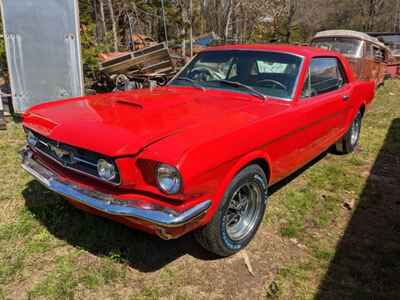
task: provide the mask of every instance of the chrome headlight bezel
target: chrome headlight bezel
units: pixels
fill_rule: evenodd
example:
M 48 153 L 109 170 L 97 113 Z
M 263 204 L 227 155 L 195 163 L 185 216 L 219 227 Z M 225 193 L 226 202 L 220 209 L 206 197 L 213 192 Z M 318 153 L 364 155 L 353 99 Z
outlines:
M 179 193 L 182 187 L 182 180 L 181 175 L 177 168 L 171 165 L 163 163 L 159 163 L 156 169 L 156 177 L 158 188 L 164 193 L 171 195 Z
M 97 161 L 97 168 L 98 176 L 102 179 L 106 181 L 112 182 L 117 176 L 117 171 L 116 166 L 112 163 L 102 158 Z
M 35 147 L 38 141 L 38 137 L 30 130 L 28 130 L 26 134 L 26 136 L 27 144 L 32 147 Z

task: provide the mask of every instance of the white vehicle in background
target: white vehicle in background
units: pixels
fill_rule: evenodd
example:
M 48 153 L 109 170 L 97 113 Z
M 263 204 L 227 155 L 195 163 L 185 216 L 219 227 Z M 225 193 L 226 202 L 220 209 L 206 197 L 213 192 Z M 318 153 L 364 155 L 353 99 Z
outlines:
M 33 105 L 62 98 L 79 96 L 83 95 L 83 80 L 80 49 L 80 32 L 78 4 L 78 0 L 0 0 L 8 66 L 14 112 L 22 113 Z

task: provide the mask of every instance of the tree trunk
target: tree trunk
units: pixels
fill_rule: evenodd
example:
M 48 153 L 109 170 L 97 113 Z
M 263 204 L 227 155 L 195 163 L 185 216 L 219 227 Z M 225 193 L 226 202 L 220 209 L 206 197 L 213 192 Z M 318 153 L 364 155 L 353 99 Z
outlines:
M 110 11 L 110 17 L 112 25 L 113 40 L 114 46 L 114 51 L 118 51 L 118 41 L 117 26 L 114 13 L 112 2 L 112 0 L 108 0 L 107 2 L 109 11 Z
M 366 26 L 365 31 L 374 31 L 376 20 L 376 16 L 378 16 L 384 4 L 384 0 L 369 0 L 368 5 L 368 10 L 367 8 L 368 14 L 368 18 Z
M 104 7 L 104 0 L 99 0 L 99 7 L 100 15 L 101 33 L 101 37 L 102 41 L 104 41 L 106 36 L 107 31 L 106 26 L 105 20 Z
M 287 25 L 285 36 L 285 42 L 288 43 L 290 42 L 291 36 L 292 27 L 297 6 L 297 0 L 289 0 L 288 5 Z
M 244 14 L 243 21 L 243 26 L 241 38 L 241 43 L 243 43 L 247 41 L 247 11 L 245 8 L 244 11 L 243 16 Z
M 138 28 L 137 32 L 140 33 L 145 34 L 145 32 L 143 28 L 143 22 L 145 22 L 145 20 L 140 20 L 140 18 L 138 12 L 137 7 L 135 2 L 132 2 L 132 9 L 134 13 L 135 17 L 137 20 L 137 28 Z
M 227 0 L 228 3 L 225 5 L 227 5 L 226 12 L 225 21 L 224 36 L 224 40 L 226 41 L 228 40 L 229 32 L 230 23 L 233 7 L 233 1 L 231 0 Z
M 100 22 L 98 14 L 97 4 L 96 0 L 92 0 L 92 4 L 91 6 L 93 10 L 93 14 L 96 26 L 96 37 L 95 35 L 96 41 L 95 39 L 96 45 L 101 39 L 100 25 L 99 22 Z
M 190 1 L 189 8 L 189 14 L 190 19 L 189 30 L 189 35 L 190 43 L 189 41 L 190 49 L 190 57 L 193 57 L 193 5 L 192 0 L 188 0 Z
M 188 8 L 185 5 L 187 0 L 182 0 L 184 1 L 178 1 L 177 4 L 181 19 L 180 38 L 182 42 L 182 49 L 181 47 L 182 52 L 182 56 L 185 57 L 186 55 L 186 32 L 187 34 L 186 28 L 190 26 L 191 26 L 190 12 L 188 12 Z

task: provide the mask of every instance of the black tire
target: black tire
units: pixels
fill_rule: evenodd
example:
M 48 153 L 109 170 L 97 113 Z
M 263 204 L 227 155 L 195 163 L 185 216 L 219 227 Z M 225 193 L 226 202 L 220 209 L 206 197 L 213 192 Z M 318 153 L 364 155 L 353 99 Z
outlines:
M 219 208 L 210 223 L 195 232 L 196 240 L 207 250 L 219 256 L 223 257 L 231 255 L 243 249 L 252 239 L 256 233 L 264 215 L 268 199 L 267 195 L 268 187 L 265 174 L 261 167 L 257 165 L 250 165 L 239 172 L 234 178 L 225 192 Z M 245 216 L 252 207 L 254 211 L 251 215 L 251 222 L 241 227 L 238 224 L 241 222 L 245 224 L 239 215 L 239 220 L 236 225 L 231 224 L 233 219 L 230 216 L 237 214 L 240 209 Z M 235 198 L 238 194 L 241 203 L 243 199 L 247 199 L 245 207 L 237 209 L 238 206 L 243 206 L 243 203 L 239 205 Z M 240 235 L 241 231 L 234 232 L 235 226 L 242 228 L 243 233 Z M 248 192 L 247 197 L 242 198 L 242 192 L 246 193 L 246 188 Z M 230 206 L 236 206 L 234 209 Z M 256 205 L 255 209 L 252 205 Z
M 361 111 L 358 111 L 349 129 L 345 135 L 335 144 L 335 148 L 338 153 L 343 154 L 347 154 L 353 152 L 356 147 L 358 144 L 361 130 L 362 120 L 362 115 Z

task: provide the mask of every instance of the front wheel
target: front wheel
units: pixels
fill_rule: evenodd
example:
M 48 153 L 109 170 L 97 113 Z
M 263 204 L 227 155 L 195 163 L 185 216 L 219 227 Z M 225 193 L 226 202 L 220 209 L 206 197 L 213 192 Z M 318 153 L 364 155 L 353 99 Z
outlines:
M 210 223 L 196 232 L 195 235 L 198 242 L 207 250 L 223 257 L 231 255 L 239 251 L 243 248 L 251 241 L 257 230 L 263 218 L 267 202 L 267 181 L 263 170 L 257 165 L 250 165 L 242 170 L 235 176 L 224 195 L 220 206 Z
M 353 152 L 359 141 L 360 134 L 361 130 L 362 119 L 362 115 L 361 111 L 358 111 L 349 129 L 345 135 L 336 143 L 335 147 L 337 152 L 344 154 L 345 154 Z

